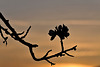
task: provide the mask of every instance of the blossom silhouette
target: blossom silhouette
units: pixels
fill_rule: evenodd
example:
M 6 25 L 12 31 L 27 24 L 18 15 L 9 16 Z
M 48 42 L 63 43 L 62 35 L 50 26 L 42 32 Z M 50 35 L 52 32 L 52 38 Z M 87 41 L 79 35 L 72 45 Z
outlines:
M 63 24 L 63 25 L 64 26 L 60 25 L 57 27 L 56 25 L 55 30 L 49 30 L 49 33 L 48 33 L 51 37 L 50 41 L 51 40 L 53 40 L 56 36 L 57 34 L 59 36 L 61 40 L 65 39 L 66 36 L 66 39 L 69 35 L 68 31 L 70 30 L 67 28 L 68 27 Z
M 56 36 L 57 35 L 58 35 L 61 41 L 62 52 L 63 50 L 64 52 L 63 41 L 61 40 L 65 39 L 65 36 L 67 38 L 70 34 L 67 32 L 69 31 L 68 27 L 63 24 L 63 25 L 64 26 L 60 25 L 57 27 L 56 25 L 55 30 L 49 30 L 49 33 L 48 33 L 51 37 L 50 41 L 51 40 L 53 40 Z

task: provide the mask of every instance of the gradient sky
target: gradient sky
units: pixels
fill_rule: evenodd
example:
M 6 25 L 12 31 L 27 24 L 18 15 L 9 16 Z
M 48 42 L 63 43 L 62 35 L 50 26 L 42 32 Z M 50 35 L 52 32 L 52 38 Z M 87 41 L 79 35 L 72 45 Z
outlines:
M 100 0 L 0 0 L 0 12 L 2 12 L 5 17 L 10 20 L 11 25 L 17 30 L 15 31 L 21 32 L 25 30 L 31 25 L 32 27 L 28 35 L 25 39 L 25 40 L 30 42 L 31 43 L 35 43 L 39 45 L 39 47 L 35 49 L 34 50 L 36 54 L 37 57 L 41 57 L 50 49 L 54 50 L 49 54 L 53 54 L 58 52 L 61 50 L 60 46 L 60 42 L 58 37 L 56 37 L 54 41 L 50 41 L 50 35 L 49 37 L 48 32 L 50 29 L 54 29 L 54 27 L 60 24 L 64 24 L 68 26 L 70 35 L 67 40 L 66 38 L 64 41 L 65 50 L 66 49 L 67 49 L 74 46 L 74 45 L 78 45 L 77 50 L 78 51 L 70 51 L 69 53 L 74 55 L 76 57 L 72 58 L 67 56 L 60 58 L 55 58 L 49 59 L 52 61 L 56 63 L 56 65 L 52 67 L 92 67 L 96 67 L 100 66 Z M 0 36 L 0 67 L 50 67 L 50 64 L 45 61 L 38 62 L 33 60 L 29 52 L 27 47 L 20 43 L 16 41 L 9 37 L 7 48 L 2 42 L 3 40 Z M 3 26 L 5 26 L 1 20 L 0 19 L 0 24 Z

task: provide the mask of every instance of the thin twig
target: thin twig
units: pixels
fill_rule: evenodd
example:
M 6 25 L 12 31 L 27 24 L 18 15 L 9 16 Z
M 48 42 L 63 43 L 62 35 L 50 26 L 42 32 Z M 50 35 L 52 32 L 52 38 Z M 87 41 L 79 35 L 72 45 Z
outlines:
M 20 38 L 22 39 L 26 37 L 31 27 L 31 25 L 27 30 L 26 34 Z
M 53 63 L 46 59 L 47 62 L 51 64 L 51 66 L 56 64 L 54 63 Z
M 7 46 L 7 41 L 8 37 L 4 37 L 4 36 L 1 29 L 1 24 L 0 26 L 0 31 L 1 35 L 4 40 L 3 43 L 6 43 Z
M 18 35 L 20 35 L 24 34 L 24 30 L 22 33 L 18 33 Z
M 53 51 L 51 50 L 50 50 L 45 54 L 44 59 L 49 53 L 49 52 Z

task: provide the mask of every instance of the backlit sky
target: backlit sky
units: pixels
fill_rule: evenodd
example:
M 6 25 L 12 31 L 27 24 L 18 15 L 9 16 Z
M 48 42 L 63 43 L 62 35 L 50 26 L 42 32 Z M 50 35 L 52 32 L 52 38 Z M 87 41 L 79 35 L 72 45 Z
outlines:
M 25 40 L 31 42 L 29 43 L 34 43 L 39 45 L 39 47 L 35 49 L 34 50 L 37 57 L 41 57 L 50 49 L 54 50 L 49 54 L 54 54 L 60 51 L 61 49 L 60 45 L 60 41 L 58 37 L 57 37 L 52 41 L 50 41 L 50 35 L 49 37 L 48 32 L 50 29 L 54 29 L 54 27 L 60 24 L 64 24 L 68 26 L 70 35 L 67 40 L 66 38 L 64 41 L 65 50 L 66 49 L 67 49 L 74 46 L 74 45 L 78 45 L 77 50 L 68 52 L 76 57 L 72 58 L 67 56 L 60 58 L 55 58 L 49 59 L 52 61 L 56 63 L 56 65 L 52 67 L 96 67 L 100 66 L 100 0 L 0 0 L 0 11 L 6 18 L 10 20 L 11 25 L 17 30 L 15 31 L 21 32 L 25 30 L 25 32 L 30 25 L 32 26 L 32 27 L 28 35 L 25 39 Z M 0 67 L 50 67 L 50 64 L 45 61 L 38 62 L 33 60 L 31 56 L 27 47 L 20 43 L 16 41 L 9 37 L 7 48 L 6 45 L 2 43 L 3 40 L 0 36 Z M 5 26 L 1 20 L 0 19 L 0 24 L 5 27 Z

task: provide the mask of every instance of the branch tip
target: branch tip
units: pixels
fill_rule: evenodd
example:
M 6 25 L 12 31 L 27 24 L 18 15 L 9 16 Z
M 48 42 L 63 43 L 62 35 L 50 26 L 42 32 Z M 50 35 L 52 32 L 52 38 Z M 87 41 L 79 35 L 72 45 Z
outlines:
M 29 26 L 29 28 L 27 30 L 26 34 L 20 38 L 22 39 L 26 37 L 31 28 L 31 26 Z
M 77 45 L 73 47 L 74 51 L 76 51 L 76 49 Z
M 49 50 L 43 58 L 47 58 L 46 57 L 49 53 L 50 52 L 53 50 Z
M 18 33 L 18 35 L 20 35 L 24 34 L 25 31 L 21 32 L 23 33 Z
M 75 57 L 74 56 L 67 53 L 64 53 L 67 55 L 71 57 Z
M 56 64 L 52 62 L 47 59 L 46 60 L 47 62 L 51 64 L 51 66 Z
M 35 48 L 39 46 L 36 44 L 32 45 L 31 46 L 31 47 L 35 47 Z

